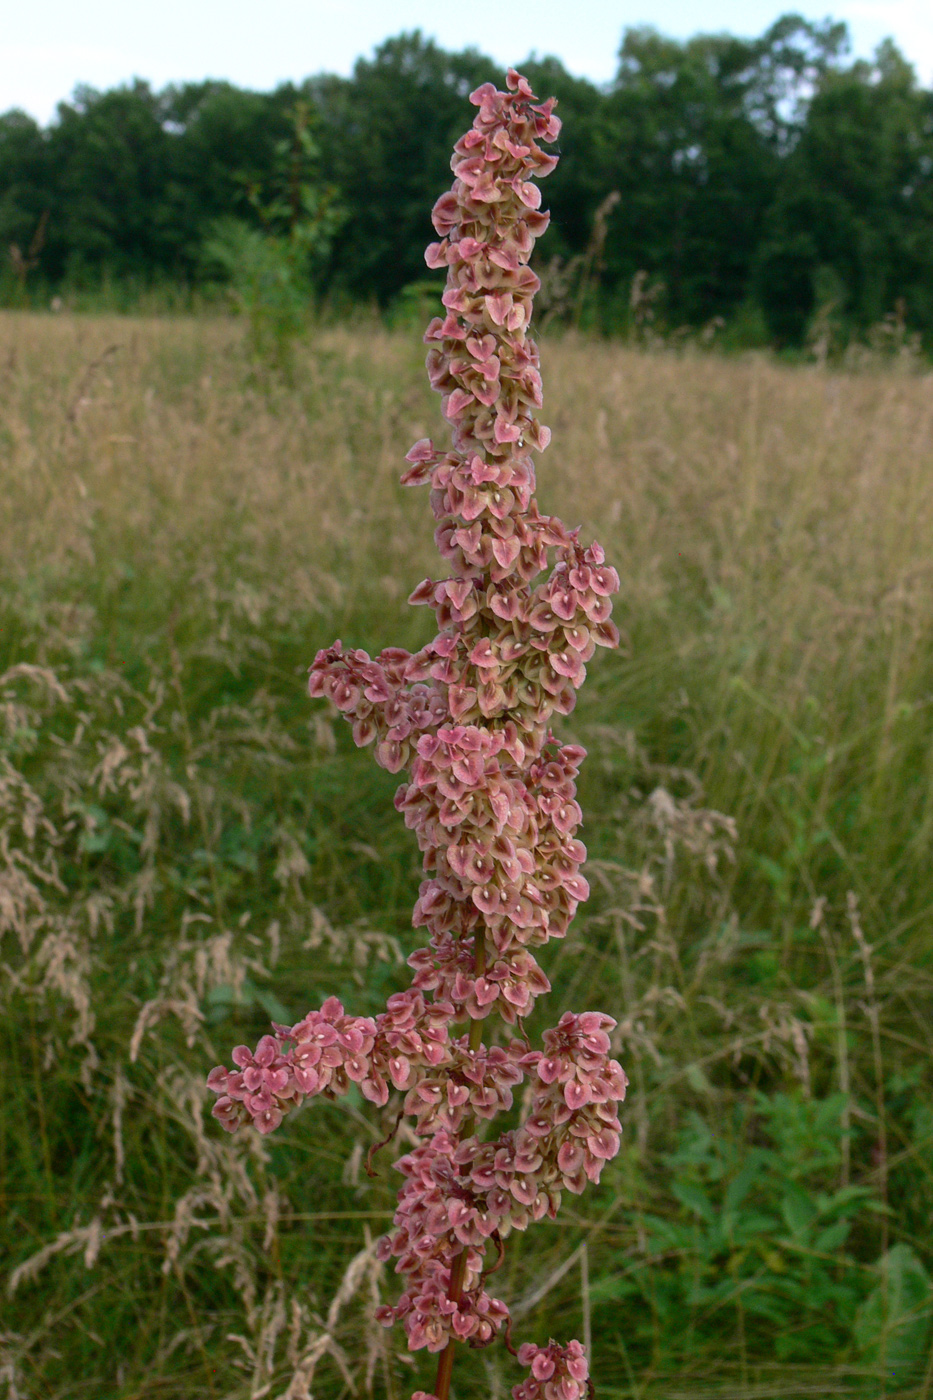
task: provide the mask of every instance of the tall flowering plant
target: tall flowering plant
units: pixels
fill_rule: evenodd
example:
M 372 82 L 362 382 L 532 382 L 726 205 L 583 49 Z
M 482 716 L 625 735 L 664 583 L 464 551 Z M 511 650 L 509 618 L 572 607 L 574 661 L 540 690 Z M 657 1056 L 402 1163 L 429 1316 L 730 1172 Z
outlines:
M 550 717 L 571 712 L 595 647 L 618 644 L 609 598 L 620 582 L 598 543 L 584 547 L 559 519 L 538 512 L 531 449 L 544 450 L 551 435 L 534 415 L 542 400 L 537 347 L 528 333 L 537 278 L 526 264 L 548 221 L 532 178 L 546 176 L 557 163 L 537 142 L 554 142 L 561 127 L 551 99 L 539 105 L 526 80 L 510 69 L 505 93 L 486 83 L 470 95 L 478 116 L 454 148 L 452 189 L 439 199 L 431 215 L 439 238 L 425 252 L 430 268 L 447 267 L 446 315 L 429 324 L 427 370 L 452 431 L 449 451 L 422 439 L 408 452 L 404 485 L 428 484 L 446 578 L 422 581 L 408 601 L 434 607 L 439 634 L 418 653 L 388 647 L 375 658 L 337 643 L 319 652 L 310 670 L 310 694 L 329 698 L 349 721 L 357 745 L 374 744 L 377 763 L 405 776 L 394 803 L 418 839 L 425 873 L 412 919 L 430 938 L 408 959 L 414 978 L 376 1017 L 353 1016 L 333 996 L 298 1022 L 231 1052 L 236 1069 L 216 1068 L 209 1077 L 217 1120 L 230 1132 L 249 1122 L 266 1134 L 307 1097 L 344 1095 L 353 1083 L 377 1106 L 398 1091 L 418 1144 L 395 1164 L 403 1177 L 393 1229 L 379 1244 L 382 1259 L 394 1258 L 404 1286 L 396 1304 L 379 1309 L 379 1321 L 404 1327 L 409 1347 L 440 1354 L 433 1396 L 447 1400 L 456 1342 L 485 1347 L 501 1332 L 511 1349 L 508 1307 L 486 1287 L 510 1233 L 557 1213 L 563 1189 L 579 1194 L 618 1151 L 625 1074 L 609 1053 L 612 1018 L 598 1012 L 566 1013 L 533 1050 L 522 1022 L 550 984 L 534 953 L 563 934 L 588 893 L 574 784 L 585 750 L 554 739 Z M 578 1400 L 586 1391 L 589 1369 L 581 1344 L 525 1344 L 516 1352 L 529 1377 L 512 1391 L 516 1400 Z M 495 1137 L 484 1131 L 525 1083 L 520 1125 Z M 498 1023 L 493 1043 L 483 1043 L 484 1027 Z

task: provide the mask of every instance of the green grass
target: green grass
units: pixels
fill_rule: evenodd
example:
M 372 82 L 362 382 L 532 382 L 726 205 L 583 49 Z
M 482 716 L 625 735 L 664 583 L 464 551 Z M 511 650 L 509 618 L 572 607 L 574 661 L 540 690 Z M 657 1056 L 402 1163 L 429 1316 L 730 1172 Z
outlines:
M 4 412 L 0 435 L 0 860 L 4 1097 L 0 1120 L 0 1228 L 8 1293 L 0 1310 L 0 1373 L 18 1397 L 299 1397 L 302 1367 L 315 1396 L 406 1395 L 431 1383 L 431 1364 L 368 1321 L 374 1299 L 398 1288 L 367 1252 L 393 1210 L 390 1148 L 371 1183 L 360 1156 L 392 1121 L 361 1100 L 311 1104 L 269 1139 L 223 1135 L 210 1116 L 204 1076 L 231 1048 L 335 992 L 357 1013 L 375 1012 L 403 984 L 420 858 L 391 801 L 396 784 L 305 689 L 305 670 L 320 645 L 419 645 L 430 620 L 403 600 L 435 564 L 427 497 L 396 486 L 404 452 L 415 438 L 442 430 L 415 336 L 359 327 L 323 330 L 301 349 L 287 384 L 250 369 L 236 324 L 5 316 L 0 322 Z M 563 731 L 589 747 L 580 790 L 593 896 L 546 965 L 555 990 L 535 1015 L 532 1037 L 567 1009 L 605 1008 L 620 1020 L 617 1052 L 631 1077 L 622 1153 L 587 1196 L 565 1199 L 559 1222 L 511 1239 L 501 1281 L 521 1338 L 592 1334 L 598 1395 L 638 1400 L 904 1394 L 930 1400 L 933 1179 L 933 807 L 930 778 L 933 479 L 928 378 L 871 371 L 846 376 L 745 361 L 636 352 L 567 338 L 544 349 L 546 413 L 556 439 L 539 464 L 539 502 L 602 541 L 624 580 L 616 614 L 629 639 L 625 654 L 601 654 Z M 506 1396 L 519 1373 L 503 1349 L 458 1360 L 457 1397 Z

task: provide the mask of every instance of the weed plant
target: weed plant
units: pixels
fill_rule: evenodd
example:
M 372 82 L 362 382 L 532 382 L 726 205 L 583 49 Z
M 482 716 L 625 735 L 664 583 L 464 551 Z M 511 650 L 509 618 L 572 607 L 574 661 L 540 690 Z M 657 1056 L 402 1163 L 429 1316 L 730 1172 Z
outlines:
M 420 500 L 396 486 L 403 454 L 436 415 L 416 344 L 374 326 L 323 329 L 297 351 L 291 381 L 255 382 L 240 325 L 231 322 L 3 315 L 0 329 L 0 908 L 4 1098 L 0 1113 L 1 1373 L 11 1397 L 403 1397 L 431 1377 L 367 1318 L 395 1289 L 372 1250 L 393 1212 L 394 1183 L 365 1178 L 362 1156 L 392 1126 L 360 1097 L 297 1114 L 271 1138 L 223 1135 L 210 1118 L 202 1068 L 331 992 L 371 1015 L 403 984 L 420 863 L 411 835 L 385 817 L 396 784 L 305 696 L 306 664 L 332 636 L 373 652 L 387 635 L 414 651 L 429 623 L 403 600 L 434 562 Z M 591 343 L 572 334 L 542 346 L 548 417 L 564 457 L 549 464 L 548 506 L 604 543 L 624 582 L 614 615 L 628 635 L 628 655 L 603 659 L 562 731 L 591 752 L 580 783 L 592 897 L 546 968 L 554 987 L 545 1016 L 597 1006 L 620 1019 L 615 1050 L 631 1076 L 623 1147 L 594 1196 L 511 1248 L 502 1290 L 523 1329 L 543 1338 L 580 1325 L 605 1397 L 902 1396 L 930 1400 L 933 1161 L 933 742 L 933 401 L 930 377 L 863 367 L 856 374 Z M 505 1396 L 507 1372 L 492 1349 L 475 1393 Z

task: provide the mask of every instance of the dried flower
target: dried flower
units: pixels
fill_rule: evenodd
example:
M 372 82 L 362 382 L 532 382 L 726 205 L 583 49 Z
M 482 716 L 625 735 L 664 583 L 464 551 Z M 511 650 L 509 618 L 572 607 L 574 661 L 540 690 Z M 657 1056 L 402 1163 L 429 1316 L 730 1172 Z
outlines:
M 446 578 L 419 583 L 408 601 L 434 608 L 439 634 L 417 654 L 390 647 L 375 658 L 337 643 L 318 654 L 310 670 L 309 693 L 329 698 L 349 722 L 357 745 L 374 744 L 377 764 L 406 775 L 394 800 L 422 850 L 424 873 L 412 923 L 428 930 L 428 943 L 410 956 L 413 983 L 374 1018 L 350 1016 L 334 997 L 296 1023 L 232 1053 L 236 1069 L 211 1072 L 215 1116 L 230 1132 L 249 1121 L 266 1133 L 307 1096 L 345 1094 L 353 1082 L 377 1105 L 399 1090 L 420 1144 L 396 1163 L 404 1179 L 392 1232 L 378 1245 L 381 1260 L 394 1258 L 405 1285 L 398 1302 L 377 1312 L 386 1326 L 401 1321 L 411 1348 L 441 1353 L 435 1400 L 447 1400 L 455 1341 L 485 1346 L 505 1327 L 509 1309 L 486 1290 L 483 1271 L 488 1246 L 559 1209 L 562 1190 L 580 1193 L 619 1149 L 618 1103 L 625 1097 L 626 1076 L 609 1054 L 612 1019 L 600 1013 L 564 1014 L 536 1052 L 523 1039 L 484 1047 L 482 1029 L 491 1013 L 518 1027 L 550 985 L 532 952 L 565 932 L 589 886 L 579 871 L 587 852 L 574 834 L 582 818 L 574 783 L 586 751 L 554 739 L 550 718 L 571 712 L 595 647 L 618 644 L 609 601 L 620 582 L 601 549 L 537 509 L 532 449 L 545 449 L 551 434 L 534 415 L 542 400 L 537 347 L 528 334 L 537 279 L 526 264 L 548 221 L 532 178 L 549 174 L 557 160 L 539 147 L 560 132 L 553 99 L 539 105 L 525 79 L 510 69 L 507 93 L 485 83 L 470 96 L 479 114 L 453 151 L 454 186 L 434 205 L 433 222 L 439 238 L 425 253 L 429 267 L 447 267 L 446 313 L 429 324 L 427 370 L 451 429 L 452 449 L 442 453 L 426 438 L 410 449 L 403 485 L 428 484 Z M 516 1400 L 578 1400 L 587 1386 L 587 1365 L 580 1342 L 522 1347 L 517 1355 L 531 1377 L 512 1391 Z M 485 1140 L 477 1129 L 512 1105 L 514 1089 L 530 1080 L 530 1109 L 519 1128 Z M 468 1019 L 469 1033 L 453 1037 L 452 1026 Z

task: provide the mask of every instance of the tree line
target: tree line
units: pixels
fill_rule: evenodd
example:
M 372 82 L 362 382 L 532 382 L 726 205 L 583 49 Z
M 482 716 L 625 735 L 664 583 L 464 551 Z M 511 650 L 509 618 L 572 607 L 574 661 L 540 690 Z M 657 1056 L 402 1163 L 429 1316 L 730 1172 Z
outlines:
M 880 46 L 872 61 L 849 61 L 846 25 L 785 15 L 756 40 L 716 33 L 678 42 L 644 26 L 623 33 L 615 79 L 603 87 L 570 75 L 556 58 L 530 59 L 521 65 L 538 93 L 557 96 L 563 122 L 559 164 L 545 191 L 553 220 L 544 257 L 544 304 L 561 314 L 561 294 L 577 316 L 609 332 L 625 327 L 642 306 L 664 326 L 742 325 L 778 344 L 799 345 L 819 312 L 831 312 L 850 334 L 862 332 L 894 312 L 933 341 L 933 96 L 890 40 Z M 17 109 L 0 116 L 0 235 L 5 299 L 43 296 L 111 281 L 200 288 L 224 275 L 207 253 L 226 220 L 261 233 L 270 208 L 288 212 L 289 182 L 302 189 L 301 206 L 328 208 L 330 236 L 317 242 L 316 292 L 342 305 L 365 301 L 389 307 L 405 289 L 430 281 L 422 259 L 433 201 L 450 182 L 449 151 L 464 122 L 467 93 L 480 82 L 505 80 L 497 65 L 473 48 L 449 53 L 415 31 L 385 41 L 346 78 L 324 74 L 262 94 L 213 80 L 153 90 L 143 81 L 104 92 L 79 87 L 46 128 Z

